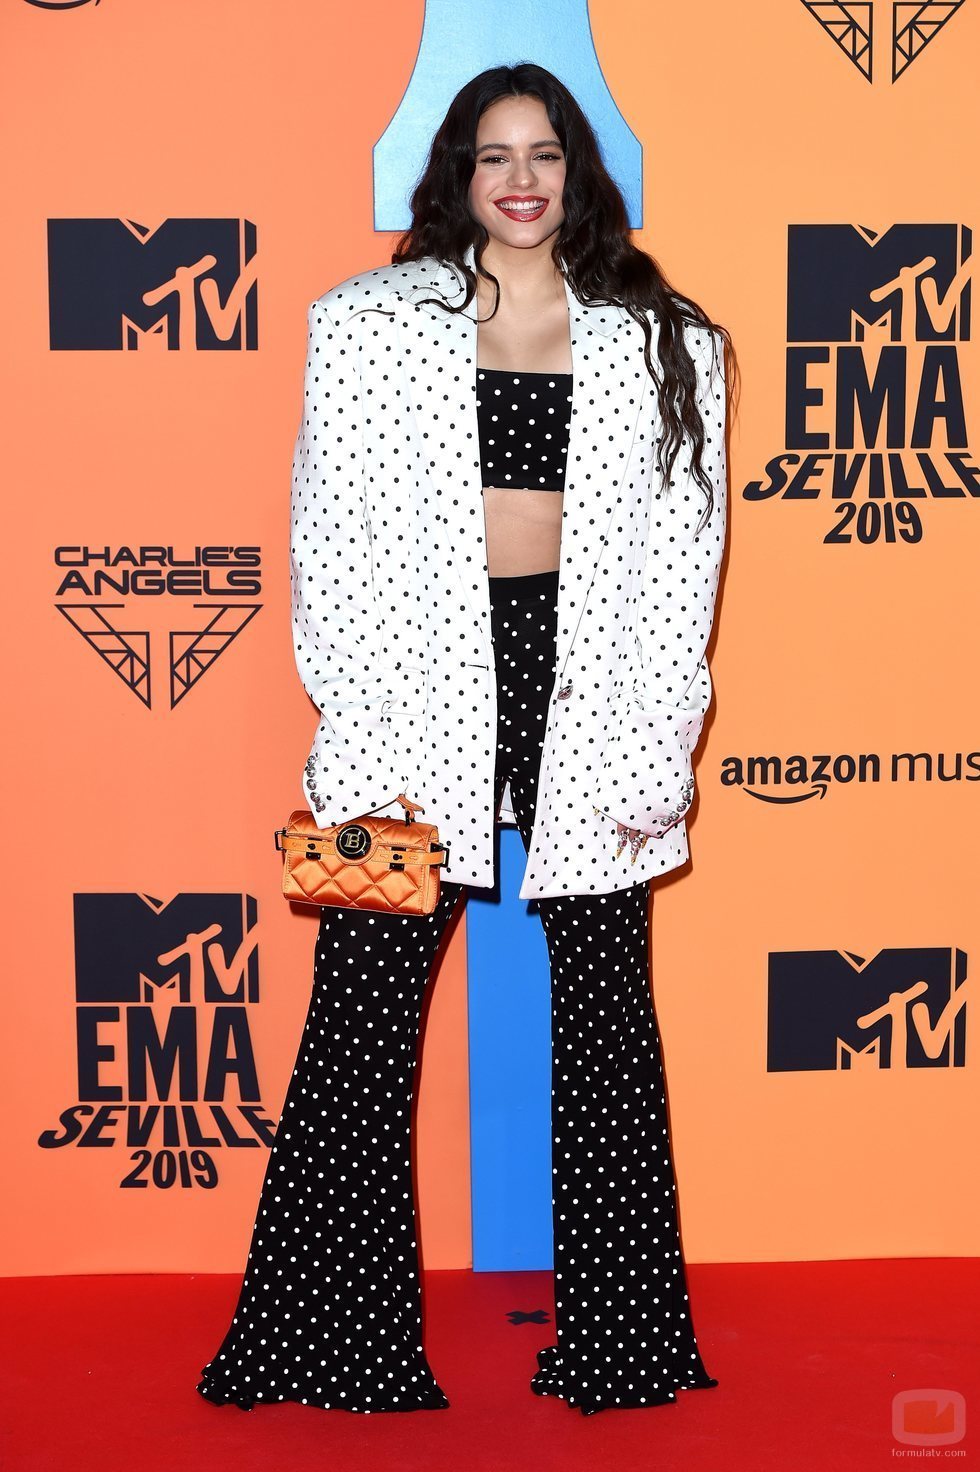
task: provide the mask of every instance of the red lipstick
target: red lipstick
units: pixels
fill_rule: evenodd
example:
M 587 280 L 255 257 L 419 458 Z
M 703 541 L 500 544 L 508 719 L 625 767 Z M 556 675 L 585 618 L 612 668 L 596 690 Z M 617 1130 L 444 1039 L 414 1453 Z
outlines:
M 548 201 L 540 196 L 531 195 L 527 196 L 510 195 L 500 197 L 492 201 L 501 213 L 512 219 L 522 222 L 530 221 L 539 217 L 547 207 Z

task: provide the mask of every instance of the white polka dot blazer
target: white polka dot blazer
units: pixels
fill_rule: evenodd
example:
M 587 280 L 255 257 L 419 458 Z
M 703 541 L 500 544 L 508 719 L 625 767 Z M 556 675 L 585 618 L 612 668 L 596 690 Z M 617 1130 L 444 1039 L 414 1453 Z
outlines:
M 451 847 L 445 879 L 491 888 L 494 822 L 515 823 L 508 784 L 498 815 L 493 812 L 496 703 L 477 414 L 475 301 L 464 315 L 449 315 L 424 297 L 463 298 L 462 278 L 431 256 L 420 262 L 368 270 L 330 289 L 309 307 L 305 399 L 293 460 L 291 518 L 292 619 L 298 672 L 321 716 L 303 778 L 305 800 L 322 828 L 386 807 L 402 792 L 418 803 Z M 720 335 L 688 327 L 706 430 L 704 463 L 714 485 L 715 510 L 695 537 L 706 500 L 690 474 L 690 441 L 681 446 L 668 492 L 653 465 L 659 420 L 655 387 L 643 363 L 641 326 L 619 307 L 582 305 L 567 283 L 574 387 L 563 506 L 555 678 L 541 759 L 535 820 L 520 898 L 613 892 L 677 867 L 689 857 L 685 817 L 693 795 L 692 757 L 713 691 L 704 649 L 710 632 L 726 529 L 725 383 Z M 616 858 L 616 820 L 652 835 L 632 865 L 629 846 Z

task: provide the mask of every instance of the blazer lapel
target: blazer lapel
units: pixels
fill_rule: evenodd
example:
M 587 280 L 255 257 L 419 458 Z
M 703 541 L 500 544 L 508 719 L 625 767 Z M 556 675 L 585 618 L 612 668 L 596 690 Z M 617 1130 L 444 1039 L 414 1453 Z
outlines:
M 448 532 L 447 544 L 491 663 L 490 609 L 476 396 L 477 325 L 475 300 L 464 312 L 450 313 L 423 300 L 438 294 L 452 304 L 463 300 L 465 286 L 450 266 L 427 257 L 425 279 L 390 293 L 408 380 L 411 408 L 421 434 L 431 491 Z M 578 300 L 564 279 L 569 315 L 573 385 L 559 561 L 557 664 L 559 678 L 567 661 L 619 496 L 650 377 L 644 367 L 640 381 L 636 377 L 637 362 L 642 366 L 642 329 L 624 309 L 608 305 L 588 306 Z M 472 269 L 474 251 L 470 246 L 465 256 Z

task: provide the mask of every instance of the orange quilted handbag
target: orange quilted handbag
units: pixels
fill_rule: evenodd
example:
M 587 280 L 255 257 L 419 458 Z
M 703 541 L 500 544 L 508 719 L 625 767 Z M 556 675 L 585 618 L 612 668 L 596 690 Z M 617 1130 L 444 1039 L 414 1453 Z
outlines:
M 439 898 L 439 868 L 448 862 L 448 844 L 440 844 L 436 826 L 415 821 L 414 812 L 423 809 L 400 795 L 404 818 L 364 816 L 321 830 L 309 809 L 294 810 L 284 828 L 275 831 L 276 848 L 283 853 L 282 886 L 285 897 L 302 903 L 409 914 L 431 914 Z

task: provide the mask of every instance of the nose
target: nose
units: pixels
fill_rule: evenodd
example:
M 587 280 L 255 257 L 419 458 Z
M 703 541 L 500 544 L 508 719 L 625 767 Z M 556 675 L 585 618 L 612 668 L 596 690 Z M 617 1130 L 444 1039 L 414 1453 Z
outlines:
M 531 163 L 522 164 L 519 160 L 515 160 L 510 178 L 512 187 L 530 194 L 535 176 Z

